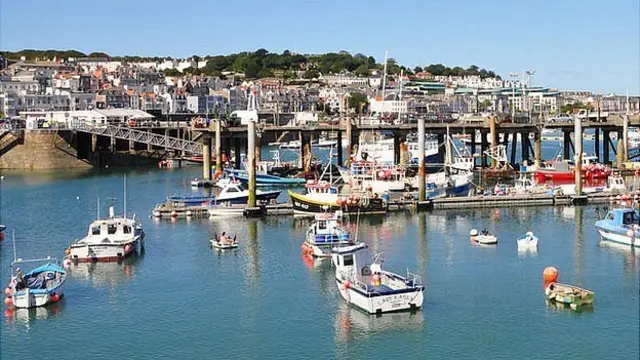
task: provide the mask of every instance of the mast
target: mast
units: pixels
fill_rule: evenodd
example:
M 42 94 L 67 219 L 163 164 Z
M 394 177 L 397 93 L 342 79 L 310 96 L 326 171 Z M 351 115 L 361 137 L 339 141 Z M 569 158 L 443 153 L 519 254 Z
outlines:
M 97 219 L 95 220 L 100 220 L 100 203 L 99 196 L 97 196 Z
M 402 98 L 403 82 L 403 70 L 401 70 L 399 81 L 399 101 L 402 102 Z M 401 115 L 401 108 L 402 108 L 401 104 L 399 104 L 398 109 L 398 119 L 400 119 Z
M 123 178 L 124 188 L 124 214 L 123 214 L 125 219 L 126 219 L 126 215 L 127 211 L 126 207 L 127 203 L 127 194 L 126 189 L 127 191 L 126 180 L 126 174 L 124 174 L 124 180 Z
M 382 89 L 382 101 L 386 100 L 385 99 L 386 82 L 387 70 L 388 54 L 386 49 L 385 51 L 384 62 L 383 66 L 383 70 Z

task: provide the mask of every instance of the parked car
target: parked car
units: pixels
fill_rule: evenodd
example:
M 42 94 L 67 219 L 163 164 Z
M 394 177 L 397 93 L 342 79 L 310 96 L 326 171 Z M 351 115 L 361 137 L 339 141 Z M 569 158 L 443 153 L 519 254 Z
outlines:
M 549 118 L 547 121 L 551 123 L 568 123 L 573 122 L 573 118 L 567 115 L 563 115 L 560 115 Z

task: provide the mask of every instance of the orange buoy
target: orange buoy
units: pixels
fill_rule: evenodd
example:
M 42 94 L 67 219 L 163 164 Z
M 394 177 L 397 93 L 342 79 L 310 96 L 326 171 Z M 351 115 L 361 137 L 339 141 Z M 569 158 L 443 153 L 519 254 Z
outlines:
M 51 295 L 50 299 L 52 302 L 56 302 L 59 301 L 60 297 L 56 294 L 55 293 Z
M 11 307 L 13 306 L 13 302 L 12 298 L 8 297 L 4 299 L 4 303 L 7 307 Z
M 554 267 L 548 267 L 544 269 L 543 274 L 543 278 L 545 283 L 545 287 L 548 283 L 555 282 L 558 280 L 559 273 L 558 275 L 558 270 Z

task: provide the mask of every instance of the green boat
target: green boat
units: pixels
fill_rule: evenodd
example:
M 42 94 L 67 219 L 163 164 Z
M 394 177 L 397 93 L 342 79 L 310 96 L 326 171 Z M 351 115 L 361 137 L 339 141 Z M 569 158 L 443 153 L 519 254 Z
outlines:
M 594 292 L 576 286 L 554 282 L 551 282 L 544 291 L 548 300 L 568 305 L 573 311 L 582 306 L 589 305 L 593 303 L 595 296 Z

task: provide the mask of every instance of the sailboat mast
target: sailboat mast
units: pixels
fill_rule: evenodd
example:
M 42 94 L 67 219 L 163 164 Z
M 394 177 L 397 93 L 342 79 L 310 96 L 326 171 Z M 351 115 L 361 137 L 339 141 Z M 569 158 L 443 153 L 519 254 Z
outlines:
M 14 262 L 17 261 L 17 255 L 15 239 L 15 231 L 16 230 L 12 229 L 12 236 L 13 248 Z
M 100 203 L 99 196 L 97 196 L 97 220 L 101 219 L 100 218 Z
M 385 99 L 386 83 L 387 70 L 388 54 L 386 49 L 385 52 L 383 68 L 382 89 L 382 101 L 386 100 Z
M 399 81 L 399 101 L 402 102 L 403 81 L 403 70 L 401 70 Z M 399 104 L 398 109 L 398 119 L 400 119 L 401 115 L 401 108 L 402 108 Z
M 124 214 L 123 214 L 125 219 L 126 219 L 127 207 L 126 209 L 127 203 L 127 193 L 126 178 L 126 174 L 124 174 L 124 180 L 123 178 L 124 188 L 124 206 L 123 204 L 124 210 Z

